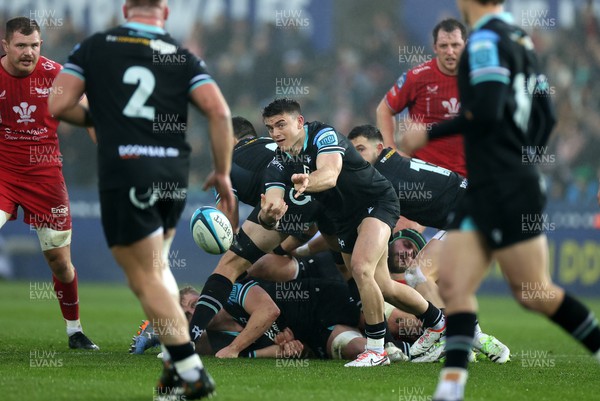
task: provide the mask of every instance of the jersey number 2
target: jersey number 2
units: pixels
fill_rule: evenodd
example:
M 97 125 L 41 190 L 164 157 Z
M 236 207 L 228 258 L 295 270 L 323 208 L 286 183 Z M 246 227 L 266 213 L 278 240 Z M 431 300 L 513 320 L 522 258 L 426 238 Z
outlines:
M 155 78 L 152 72 L 147 68 L 139 66 L 132 66 L 127 69 L 123 76 L 123 83 L 127 84 L 138 85 L 128 102 L 123 110 L 123 114 L 128 117 L 142 118 L 154 121 L 155 113 L 155 107 L 144 105 L 152 93 L 155 87 Z

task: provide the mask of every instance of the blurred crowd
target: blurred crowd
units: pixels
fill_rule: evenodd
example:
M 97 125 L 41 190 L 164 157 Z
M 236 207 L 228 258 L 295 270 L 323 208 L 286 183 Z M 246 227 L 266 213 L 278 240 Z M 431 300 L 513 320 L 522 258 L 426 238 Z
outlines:
M 400 47 L 417 42 L 411 32 L 404 31 L 399 23 L 401 8 L 376 8 L 371 7 L 351 29 L 335 29 L 332 49 L 317 50 L 313 44 L 310 27 L 284 27 L 273 24 L 253 25 L 244 20 L 233 20 L 223 16 L 210 24 L 197 24 L 183 44 L 206 61 L 210 72 L 215 77 L 231 107 L 233 115 L 242 115 L 254 123 L 259 133 L 266 135 L 260 119 L 261 108 L 275 97 L 289 96 L 298 99 L 308 120 L 319 120 L 334 125 L 341 133 L 347 133 L 355 125 L 375 122 L 375 110 L 380 99 L 402 73 L 417 64 L 399 62 Z M 548 75 L 559 117 L 559 123 L 551 140 L 542 167 L 547 177 L 551 198 L 577 204 L 595 204 L 600 174 L 600 105 L 600 26 L 590 6 L 581 9 L 573 29 L 566 30 L 557 29 L 535 30 L 532 34 Z M 94 146 L 81 130 L 62 124 L 60 130 L 65 176 L 71 187 L 92 187 L 96 183 Z M 188 127 L 194 152 L 192 162 L 191 189 L 199 188 L 211 165 L 206 126 L 200 113 L 193 112 Z M 67 22 L 59 29 L 48 29 L 43 32 L 43 54 L 59 62 L 64 62 L 73 45 L 85 37 L 84 33 L 78 32 Z M 416 46 L 410 51 L 417 54 L 411 60 L 420 62 L 434 57 L 430 43 L 423 47 Z

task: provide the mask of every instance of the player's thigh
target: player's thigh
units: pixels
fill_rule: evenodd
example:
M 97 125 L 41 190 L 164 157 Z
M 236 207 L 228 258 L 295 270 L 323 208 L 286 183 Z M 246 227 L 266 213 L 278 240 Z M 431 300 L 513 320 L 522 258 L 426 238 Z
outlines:
M 17 188 L 9 182 L 0 179 L 0 229 L 8 221 L 16 218 L 18 206 L 18 197 Z
M 116 261 L 123 269 L 133 289 L 141 287 L 142 289 L 145 283 L 152 280 L 162 280 L 162 258 L 161 258 L 163 239 L 163 231 L 159 231 L 127 245 L 115 245 L 111 247 L 111 251 Z
M 432 238 L 418 254 L 413 263 L 416 266 L 420 267 L 422 273 L 430 281 L 437 282 L 439 275 L 439 267 L 441 254 L 443 246 L 443 240 Z
M 548 288 L 551 284 L 551 278 L 548 266 L 548 247 L 546 235 L 542 235 L 496 250 L 493 254 L 511 287 L 514 293 L 517 294 L 524 289 L 524 286 L 537 286 L 541 289 Z
M 464 231 L 454 230 L 448 232 L 442 246 L 441 252 L 443 256 L 440 264 L 438 284 L 442 295 L 445 299 L 460 297 L 467 297 L 473 295 L 476 291 L 486 273 L 491 261 L 491 253 L 485 243 L 483 236 L 476 231 Z
M 388 243 L 391 233 L 391 229 L 387 224 L 376 218 L 367 217 L 363 219 L 358 228 L 358 235 L 352 253 L 352 266 L 363 265 L 368 265 L 374 267 L 387 261 Z M 387 268 L 387 262 L 385 267 Z

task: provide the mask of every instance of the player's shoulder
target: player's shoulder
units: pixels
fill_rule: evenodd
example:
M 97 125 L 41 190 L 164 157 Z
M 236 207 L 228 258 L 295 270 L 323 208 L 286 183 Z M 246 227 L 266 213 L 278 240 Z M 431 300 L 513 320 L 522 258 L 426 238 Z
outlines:
M 265 147 L 274 151 L 276 147 L 276 144 L 272 138 L 268 137 L 248 137 L 242 139 L 235 145 L 234 150 L 243 148 L 256 147 Z M 275 146 L 269 146 L 273 144 Z
M 434 57 L 433 59 L 429 60 L 409 70 L 407 75 L 407 79 L 414 79 L 418 76 L 422 76 L 430 74 L 435 72 L 435 68 L 434 63 L 436 62 Z
M 469 52 L 477 52 L 478 49 L 485 48 L 497 48 L 502 46 L 510 40 L 516 34 L 520 37 L 527 36 L 525 31 L 513 24 L 514 21 L 511 15 L 506 13 L 485 16 L 482 21 L 478 24 L 469 37 L 467 48 Z
M 390 148 L 385 148 L 381 153 L 377 161 L 377 164 L 380 165 L 387 163 L 389 164 L 390 159 L 391 160 L 396 160 L 401 156 L 394 149 Z
M 307 125 L 308 139 L 308 144 L 314 146 L 318 149 L 320 149 L 326 146 L 337 145 L 343 140 L 343 136 L 337 132 L 333 126 L 323 123 L 319 121 L 314 121 L 306 124 Z
M 36 72 L 42 75 L 46 76 L 50 76 L 55 77 L 60 71 L 63 68 L 61 64 L 57 62 L 43 56 L 40 56 L 36 67 Z

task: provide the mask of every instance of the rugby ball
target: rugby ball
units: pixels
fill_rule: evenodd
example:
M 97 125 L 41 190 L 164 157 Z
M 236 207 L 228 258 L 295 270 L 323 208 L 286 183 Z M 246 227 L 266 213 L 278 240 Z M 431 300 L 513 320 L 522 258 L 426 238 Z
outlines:
M 231 224 L 225 215 L 216 208 L 208 206 L 204 206 L 197 209 L 192 216 L 190 222 L 190 228 L 193 239 L 198 246 L 208 253 L 213 254 L 222 254 L 228 250 L 233 240 L 233 232 Z

